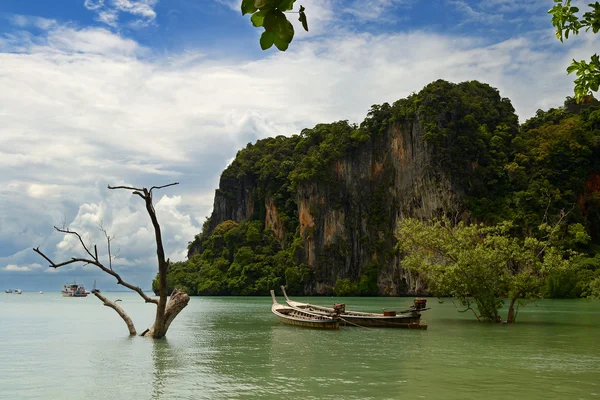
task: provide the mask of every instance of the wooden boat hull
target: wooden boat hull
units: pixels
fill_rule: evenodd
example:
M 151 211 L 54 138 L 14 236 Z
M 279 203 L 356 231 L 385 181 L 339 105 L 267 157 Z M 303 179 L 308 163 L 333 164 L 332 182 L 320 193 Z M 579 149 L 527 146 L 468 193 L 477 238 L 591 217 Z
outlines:
M 340 320 L 323 314 L 314 313 L 304 310 L 297 309 L 277 303 L 273 290 L 271 290 L 271 294 L 273 302 L 271 310 L 273 314 L 275 314 L 281 322 L 290 325 L 312 328 L 325 329 L 339 329 Z
M 379 317 L 375 316 L 350 316 L 342 314 L 340 317 L 340 323 L 344 326 L 378 327 L 398 328 L 417 329 L 427 329 L 427 325 L 421 321 L 420 316 L 414 317 L 411 316 L 407 317 L 387 317 L 383 316 Z
M 334 308 L 327 307 L 294 301 L 288 298 L 284 286 L 282 288 L 287 304 L 293 309 L 330 316 L 335 315 L 340 319 L 340 324 L 344 326 L 373 327 L 405 328 L 410 329 L 427 329 L 427 324 L 421 320 L 421 315 L 418 311 L 399 315 L 387 316 L 383 314 L 354 311 L 347 311 L 337 314 Z
M 285 324 L 298 326 L 310 328 L 325 329 L 339 329 L 340 324 L 339 321 L 327 321 L 323 322 L 317 321 L 299 320 L 291 319 L 290 318 L 278 315 L 279 321 Z

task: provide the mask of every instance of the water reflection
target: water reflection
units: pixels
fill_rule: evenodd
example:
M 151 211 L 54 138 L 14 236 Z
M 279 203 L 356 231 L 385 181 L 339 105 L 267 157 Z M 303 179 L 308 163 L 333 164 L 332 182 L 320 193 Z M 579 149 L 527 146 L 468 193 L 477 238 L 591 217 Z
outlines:
M 177 357 L 174 357 L 172 353 L 172 349 L 169 343 L 168 339 L 164 338 L 160 340 L 152 340 L 152 359 L 153 363 L 152 398 L 154 400 L 159 400 L 164 393 L 168 378 L 171 373 L 177 369 L 178 365 Z

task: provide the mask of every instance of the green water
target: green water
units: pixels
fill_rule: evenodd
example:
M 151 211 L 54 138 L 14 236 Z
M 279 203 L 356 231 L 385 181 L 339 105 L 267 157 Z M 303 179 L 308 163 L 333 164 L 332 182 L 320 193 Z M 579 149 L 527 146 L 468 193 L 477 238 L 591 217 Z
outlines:
M 391 329 L 342 328 L 338 331 L 319 331 L 280 324 L 270 312 L 270 298 L 195 298 L 173 324 L 166 340 L 155 341 L 141 337 L 129 338 L 125 326 L 112 310 L 100 305 L 96 298 L 63 298 L 57 293 L 15 295 L 0 293 L 0 399 L 202 399 L 281 399 L 600 399 L 600 302 L 581 300 L 545 300 L 521 309 L 517 326 L 493 325 L 474 322 L 469 314 L 458 314 L 450 301 L 439 304 L 436 299 L 429 299 L 433 310 L 424 313 L 430 328 L 426 331 Z M 112 299 L 121 298 L 140 332 L 151 324 L 154 306 L 144 304 L 132 293 L 107 293 Z M 399 309 L 409 304 L 410 299 L 378 298 L 346 298 L 341 300 L 351 307 L 364 310 Z M 327 304 L 334 302 L 331 298 L 308 299 Z

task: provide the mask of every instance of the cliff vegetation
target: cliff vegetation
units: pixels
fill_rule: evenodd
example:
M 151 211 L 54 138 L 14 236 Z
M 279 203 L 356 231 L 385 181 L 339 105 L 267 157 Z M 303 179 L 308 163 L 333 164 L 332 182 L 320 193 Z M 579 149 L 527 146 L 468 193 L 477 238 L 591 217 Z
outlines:
M 600 105 L 591 97 L 581 105 L 568 98 L 563 107 L 541 111 L 521 125 L 510 101 L 489 85 L 475 81 L 456 84 L 439 80 L 403 100 L 373 106 L 360 126 L 344 121 L 318 125 L 290 137 L 278 136 L 248 144 L 222 174 L 211 217 L 189 245 L 188 260 L 170 265 L 167 284 L 197 295 L 264 295 L 282 283 L 293 294 L 382 295 L 426 294 L 428 287 L 421 274 L 402 265 L 403 256 L 397 245 L 401 223 L 408 218 L 425 221 L 447 217 L 452 223 L 496 225 L 506 223 L 513 238 L 536 237 L 544 241 L 544 227 L 560 221 L 561 248 L 583 254 L 572 268 L 560 269 L 545 277 L 543 295 L 551 297 L 578 297 L 592 294 L 595 286 L 600 291 L 600 158 Z M 574 240 L 578 231 L 590 237 L 587 241 Z

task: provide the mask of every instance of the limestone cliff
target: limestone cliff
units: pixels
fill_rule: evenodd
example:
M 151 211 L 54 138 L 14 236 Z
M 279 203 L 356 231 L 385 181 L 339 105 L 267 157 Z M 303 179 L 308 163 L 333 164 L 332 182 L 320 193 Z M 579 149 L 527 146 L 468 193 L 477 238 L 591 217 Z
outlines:
M 215 196 L 213 213 L 205 229 L 209 232 L 225 221 L 257 220 L 264 222 L 264 228 L 272 231 L 283 249 L 299 243 L 292 253 L 293 261 L 308 268 L 310 275 L 304 282 L 304 294 L 330 294 L 339 281 L 368 282 L 378 295 L 420 294 L 427 290 L 419 278 L 401 268 L 399 256 L 395 250 L 396 241 L 395 234 L 398 222 L 407 216 L 428 219 L 444 215 L 462 219 L 469 214 L 464 202 L 478 191 L 485 191 L 495 160 L 482 155 L 490 140 L 485 134 L 506 125 L 507 143 L 518 129 L 518 122 L 512 106 L 488 85 L 470 82 L 457 85 L 439 81 L 424 89 L 422 93 L 399 101 L 392 105 L 374 106 L 366 120 L 359 126 L 351 125 L 344 121 L 328 125 L 319 125 L 290 138 L 280 137 L 260 141 L 239 152 L 235 161 L 224 172 Z M 202 251 L 197 241 L 190 245 L 189 257 Z M 469 102 L 478 103 L 475 111 L 469 110 Z
M 422 126 L 419 122 L 409 124 L 393 124 L 383 135 L 364 144 L 356 153 L 336 161 L 331 170 L 332 180 L 326 183 L 302 183 L 297 193 L 300 233 L 304 241 L 303 261 L 315 271 L 316 278 L 310 292 L 317 292 L 317 282 L 333 285 L 340 278 L 359 279 L 364 273 L 363 266 L 373 264 L 379 265 L 377 283 L 381 294 L 395 295 L 420 292 L 422 283 L 400 268 L 398 256 L 393 250 L 396 241 L 394 235 L 398 221 L 406 216 L 427 218 L 456 213 L 463 209 L 461 202 L 463 195 L 460 189 L 452 187 L 452 178 L 434 166 L 430 150 L 424 141 Z
M 408 217 L 426 220 L 442 216 L 458 221 L 492 224 L 508 220 L 512 222 L 517 236 L 531 235 L 540 225 L 569 210 L 563 229 L 564 244 L 592 257 L 600 246 L 600 102 L 574 106 L 568 98 L 563 108 L 540 111 L 521 126 L 510 102 L 489 85 L 474 81 L 456 84 L 436 80 L 418 93 L 390 104 L 373 105 L 361 125 L 341 121 L 317 125 L 296 135 L 262 139 L 247 145 L 223 172 L 215 197 L 212 215 L 189 246 L 188 261 L 173 264 L 169 270 L 168 283 L 171 288 L 182 287 L 189 293 L 203 295 L 267 295 L 269 290 L 285 283 L 290 294 L 375 295 L 410 295 L 427 293 L 423 278 L 402 269 L 396 234 L 400 222 Z M 571 274 L 555 278 L 583 293 Z M 600 255 L 585 264 L 585 273 L 591 272 Z M 592 237 L 585 245 L 582 228 Z

